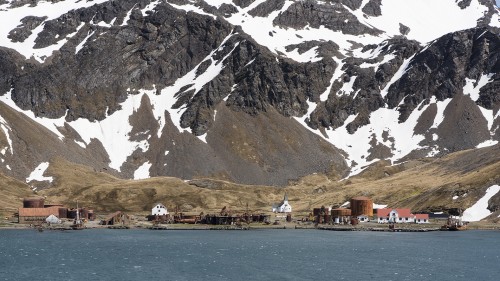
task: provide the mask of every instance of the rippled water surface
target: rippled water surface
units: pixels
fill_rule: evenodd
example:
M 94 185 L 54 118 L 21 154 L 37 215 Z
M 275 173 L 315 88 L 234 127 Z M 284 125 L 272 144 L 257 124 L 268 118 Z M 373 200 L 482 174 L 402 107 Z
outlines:
M 500 231 L 433 232 L 423 233 L 339 232 L 330 231 L 308 230 L 193 231 L 173 230 L 167 231 L 90 229 L 79 231 L 68 231 L 0 230 L 0 280 L 321 280 L 500 280 Z

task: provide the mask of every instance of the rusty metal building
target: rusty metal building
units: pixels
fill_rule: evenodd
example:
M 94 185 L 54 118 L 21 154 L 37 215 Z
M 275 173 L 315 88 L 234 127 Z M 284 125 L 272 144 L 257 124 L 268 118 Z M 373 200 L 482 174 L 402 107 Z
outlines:
M 59 216 L 59 207 L 57 206 L 52 206 L 54 207 L 42 208 L 19 208 L 19 223 L 30 224 L 35 224 L 44 223 L 46 218 L 51 215 Z
M 100 224 L 103 225 L 124 225 L 129 223 L 130 219 L 130 217 L 126 214 L 120 211 L 114 212 L 116 213 L 111 214 L 103 220 L 101 220 Z

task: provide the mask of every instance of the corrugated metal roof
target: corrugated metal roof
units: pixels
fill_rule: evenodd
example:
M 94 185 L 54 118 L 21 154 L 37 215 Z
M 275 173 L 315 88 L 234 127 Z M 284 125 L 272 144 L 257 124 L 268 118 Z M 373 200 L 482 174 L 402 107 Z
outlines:
M 59 215 L 59 206 L 52 206 L 54 207 L 44 208 L 19 208 L 19 216 L 22 217 L 47 217 L 53 214 L 57 216 Z

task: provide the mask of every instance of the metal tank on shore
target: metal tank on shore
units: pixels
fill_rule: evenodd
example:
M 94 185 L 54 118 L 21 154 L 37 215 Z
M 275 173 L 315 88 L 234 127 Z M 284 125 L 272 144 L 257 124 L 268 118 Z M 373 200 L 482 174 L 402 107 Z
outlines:
M 355 197 L 350 200 L 350 206 L 352 214 L 350 214 L 354 217 L 360 216 L 361 215 L 365 215 L 371 217 L 373 216 L 373 200 L 367 197 L 363 196 L 358 196 L 360 197 Z

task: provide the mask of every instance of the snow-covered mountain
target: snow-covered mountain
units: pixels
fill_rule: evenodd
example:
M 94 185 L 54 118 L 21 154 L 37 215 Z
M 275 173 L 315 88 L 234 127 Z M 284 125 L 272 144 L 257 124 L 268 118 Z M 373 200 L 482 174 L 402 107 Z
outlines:
M 383 159 L 396 163 L 414 158 L 438 156 L 455 151 L 497 145 L 500 138 L 500 74 L 499 51 L 500 13 L 493 0 L 302 0 L 168 0 L 20 1 L 0 0 L 0 169 L 2 173 L 24 180 L 39 188 L 49 186 L 52 178 L 43 175 L 55 156 L 121 177 L 137 179 L 158 176 L 172 176 L 188 179 L 208 176 L 249 184 L 284 184 L 289 180 L 317 172 L 326 172 L 342 178 L 357 174 L 374 162 Z

